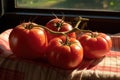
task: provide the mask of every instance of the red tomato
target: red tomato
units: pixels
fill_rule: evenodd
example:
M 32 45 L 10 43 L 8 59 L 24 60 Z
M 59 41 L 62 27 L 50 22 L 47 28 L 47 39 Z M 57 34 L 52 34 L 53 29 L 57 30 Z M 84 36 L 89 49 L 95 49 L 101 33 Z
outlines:
M 107 35 L 103 33 L 94 32 L 92 33 L 86 33 L 81 36 L 78 37 L 78 39 L 81 43 L 83 47 L 85 56 L 86 58 L 91 59 L 100 58 L 106 55 L 107 52 L 109 52 L 112 46 L 112 41 L 110 37 L 110 36 Z
M 40 58 L 44 58 L 45 51 L 48 44 L 47 40 L 47 36 L 45 31 L 44 29 L 39 27 L 35 27 L 36 24 L 37 26 L 37 24 L 29 22 L 25 22 L 27 23 L 23 23 L 14 28 L 10 34 L 9 39 L 10 47 L 13 52 L 16 56 L 20 58 L 33 59 Z
M 74 38 L 70 38 L 66 44 L 66 38 L 57 38 L 58 37 L 51 39 L 51 40 L 48 45 L 48 50 L 47 48 L 48 52 L 47 54 L 48 60 L 50 63 L 51 64 L 56 67 L 64 69 L 73 69 L 80 65 L 81 62 L 83 58 L 83 49 L 79 41 Z
M 61 19 L 57 18 L 53 19 L 51 19 L 46 25 L 46 27 L 54 31 L 62 32 L 67 31 L 69 31 L 73 29 L 73 27 L 68 23 L 67 23 Z M 58 35 L 52 34 L 47 31 L 48 39 L 49 42 L 52 38 L 57 37 L 58 37 Z M 67 35 L 70 37 L 76 38 L 76 36 L 75 32 L 73 32 Z

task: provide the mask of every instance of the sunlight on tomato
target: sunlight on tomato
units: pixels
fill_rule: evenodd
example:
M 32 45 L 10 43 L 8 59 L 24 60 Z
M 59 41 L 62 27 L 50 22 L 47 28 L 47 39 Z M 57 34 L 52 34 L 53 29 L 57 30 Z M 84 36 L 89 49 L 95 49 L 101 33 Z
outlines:
M 64 69 L 73 69 L 79 66 L 82 61 L 83 57 L 83 49 L 79 41 L 74 38 L 70 38 L 68 42 L 66 42 L 66 38 L 62 39 L 64 38 L 58 38 L 60 37 L 56 38 L 55 38 L 50 41 L 48 45 L 47 54 L 48 61 L 51 62 L 49 63 L 56 67 Z
M 51 20 L 47 22 L 45 26 L 50 29 L 54 31 L 60 32 L 69 31 L 73 29 L 72 25 L 71 25 L 63 20 L 58 18 L 53 18 L 55 19 L 51 19 Z M 48 39 L 49 42 L 52 38 L 57 37 L 62 35 L 52 34 L 47 31 Z M 75 32 L 71 32 L 73 33 L 68 34 L 69 37 L 76 38 L 76 36 Z
M 40 58 L 40 59 L 44 58 L 44 53 L 45 55 L 46 48 L 48 44 L 47 40 L 47 36 L 45 31 L 44 29 L 40 27 L 36 27 L 37 24 L 31 22 L 28 22 L 20 24 L 14 28 L 13 29 L 9 36 L 9 41 L 10 47 L 14 54 L 19 58 L 31 59 L 35 59 Z
M 104 33 L 93 32 L 91 33 L 84 33 L 83 35 L 79 36 L 78 35 L 78 39 L 81 43 L 82 44 L 85 56 L 85 58 L 91 59 L 100 58 L 106 55 L 106 53 L 110 51 L 112 47 L 112 41 L 110 37 L 109 35 L 108 37 L 108 35 Z

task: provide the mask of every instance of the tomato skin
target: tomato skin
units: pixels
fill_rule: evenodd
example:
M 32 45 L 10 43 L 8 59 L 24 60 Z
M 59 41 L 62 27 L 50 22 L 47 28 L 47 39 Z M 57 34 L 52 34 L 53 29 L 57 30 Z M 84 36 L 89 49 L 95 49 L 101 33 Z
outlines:
M 79 41 L 74 38 L 71 38 L 69 39 L 70 45 L 64 44 L 66 40 L 65 38 L 57 38 L 57 37 L 53 39 L 49 42 L 48 49 L 46 50 L 48 50 L 47 54 L 48 60 L 48 62 L 51 62 L 49 63 L 56 67 L 64 69 L 73 69 L 79 66 L 82 61 L 83 57 L 83 49 Z
M 62 32 L 67 31 L 69 31 L 73 29 L 72 25 L 70 25 L 70 24 L 66 22 L 61 19 L 57 18 L 53 19 L 52 19 L 48 22 L 47 22 L 45 26 L 50 29 L 54 31 Z M 47 31 L 48 39 L 49 42 L 51 39 L 59 36 L 60 38 L 61 35 L 52 34 Z M 75 32 L 71 32 L 73 33 L 68 34 L 69 37 L 76 38 L 76 36 Z
M 44 58 L 44 53 L 45 55 L 46 48 L 48 44 L 47 40 L 47 36 L 45 30 L 42 28 L 38 27 L 34 27 L 34 25 L 38 25 L 30 22 L 25 22 L 27 23 L 23 23 L 15 27 L 12 31 L 9 36 L 9 39 L 10 47 L 14 54 L 19 58 L 33 59 L 40 58 Z M 33 28 L 29 29 L 27 29 L 23 26 L 29 26 L 31 23 L 33 26 Z
M 81 43 L 83 47 L 84 53 L 85 58 L 92 59 L 100 58 L 106 55 L 106 53 L 110 51 L 112 46 L 112 41 L 110 37 L 111 36 L 109 36 L 104 33 L 93 32 L 92 34 L 90 33 L 86 33 L 81 36 L 78 37 L 78 39 Z

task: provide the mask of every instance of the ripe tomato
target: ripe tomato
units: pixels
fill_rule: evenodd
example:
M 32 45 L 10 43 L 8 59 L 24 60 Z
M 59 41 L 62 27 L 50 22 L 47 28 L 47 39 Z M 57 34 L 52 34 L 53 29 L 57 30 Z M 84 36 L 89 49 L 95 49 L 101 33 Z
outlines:
M 73 28 L 70 24 L 66 22 L 61 19 L 57 18 L 53 19 L 51 19 L 48 23 L 47 22 L 45 26 L 50 29 L 54 31 L 62 32 L 67 31 L 69 31 L 73 29 Z M 52 34 L 47 31 L 48 39 L 49 42 L 52 38 L 57 37 L 58 37 L 58 36 L 58 35 L 54 34 Z M 76 38 L 76 36 L 75 32 L 73 32 L 67 35 L 70 37 Z M 60 37 L 60 34 L 59 36 L 59 37 Z
M 106 55 L 107 52 L 109 52 L 112 46 L 112 41 L 110 37 L 111 36 L 109 36 L 104 33 L 93 32 L 91 33 L 85 33 L 81 36 L 78 37 L 78 39 L 81 43 L 83 47 L 85 56 L 86 58 L 91 59 L 100 58 Z
M 20 58 L 33 59 L 40 58 L 44 58 L 45 51 L 48 44 L 47 40 L 47 36 L 45 30 L 43 28 L 39 27 L 35 27 L 36 24 L 37 26 L 37 24 L 29 22 L 25 22 L 27 23 L 23 23 L 15 27 L 12 31 L 9 36 L 9 39 L 10 47 L 13 52 L 16 56 Z
M 51 62 L 49 63 L 56 67 L 64 69 L 73 69 L 79 66 L 83 58 L 83 49 L 79 41 L 74 38 L 70 38 L 66 43 L 66 38 L 63 38 L 58 37 L 51 39 L 51 40 L 48 45 L 48 49 L 46 50 L 48 50 L 47 54 L 48 60 L 48 62 Z

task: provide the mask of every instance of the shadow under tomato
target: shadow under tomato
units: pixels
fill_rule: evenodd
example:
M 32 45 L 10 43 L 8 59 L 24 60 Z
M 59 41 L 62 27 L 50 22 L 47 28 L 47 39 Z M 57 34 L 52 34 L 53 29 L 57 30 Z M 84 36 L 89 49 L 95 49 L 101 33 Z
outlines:
M 93 67 L 97 66 L 105 57 L 104 55 L 104 57 L 97 59 L 83 59 L 83 60 L 78 68 L 80 70 L 82 70 L 86 68 L 87 69 L 91 69 Z

